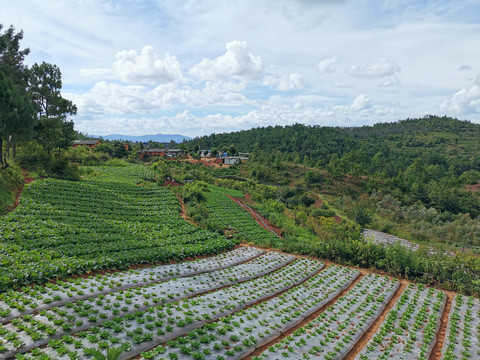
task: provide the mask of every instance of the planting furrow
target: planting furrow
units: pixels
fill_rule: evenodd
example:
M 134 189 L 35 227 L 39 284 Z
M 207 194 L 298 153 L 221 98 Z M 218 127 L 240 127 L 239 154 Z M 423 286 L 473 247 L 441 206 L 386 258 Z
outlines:
M 18 316 L 29 314 L 41 310 L 60 306 L 68 302 L 86 299 L 100 295 L 169 280 L 175 277 L 184 277 L 218 270 L 233 266 L 252 259 L 266 252 L 265 251 L 250 247 L 240 247 L 234 250 L 212 257 L 174 264 L 156 266 L 148 268 L 95 276 L 84 279 L 74 279 L 66 281 L 60 281 L 55 284 L 49 284 L 27 288 L 21 292 L 12 290 L 8 292 L 0 294 L 0 323 L 5 323 Z
M 445 293 L 431 288 L 427 288 L 422 285 L 417 286 L 410 284 L 404 291 L 393 308 L 388 314 L 384 322 L 362 351 L 354 358 L 358 360 L 375 359 L 387 359 L 391 358 L 400 359 L 428 359 L 435 342 L 440 320 L 445 304 L 446 297 Z
M 226 286 L 256 278 L 280 268 L 295 260 L 294 256 L 274 252 L 270 252 L 243 264 L 212 272 L 170 280 L 162 283 L 124 290 L 99 296 L 95 298 L 68 303 L 63 306 L 41 311 L 35 315 L 28 315 L 14 319 L 8 324 L 0 328 L 0 343 L 3 347 L 0 352 L 0 358 L 8 358 L 19 352 L 24 352 L 45 344 L 51 340 L 96 326 L 118 316 L 124 316 L 148 309 L 158 305 L 162 305 Z
M 242 359 L 259 347 L 271 341 L 300 322 L 332 299 L 347 287 L 359 275 L 358 271 L 337 266 L 331 266 L 319 274 L 279 296 L 220 319 L 188 333 L 186 337 L 182 337 L 167 342 L 167 346 L 160 346 L 142 354 L 142 359 Z
M 442 352 L 442 359 L 448 360 L 459 359 L 475 359 L 480 358 L 480 299 L 479 299 L 458 294 L 454 299 L 450 313 L 449 320 Z
M 131 356 L 158 345 L 170 339 L 183 335 L 193 329 L 198 328 L 206 323 L 239 310 L 260 300 L 271 296 L 287 289 L 307 279 L 320 270 L 324 266 L 321 262 L 308 259 L 298 259 L 292 263 L 276 271 L 249 281 L 192 298 L 151 308 L 145 311 L 138 311 L 133 314 L 116 318 L 76 336 L 65 336 L 61 339 L 49 342 L 49 347 L 43 350 L 35 349 L 27 357 L 44 354 L 56 359 L 61 358 L 68 359 L 76 355 L 87 356 L 91 348 L 113 347 L 120 344 L 129 351 L 123 357 Z
M 370 327 L 382 311 L 399 286 L 398 281 L 377 275 L 369 274 L 353 287 L 346 295 L 342 297 L 333 305 L 329 307 L 317 318 L 278 343 L 270 347 L 262 355 L 252 358 L 258 360 L 287 358 L 292 359 L 324 358 L 328 360 L 341 359 L 348 353 L 362 335 L 364 331 Z

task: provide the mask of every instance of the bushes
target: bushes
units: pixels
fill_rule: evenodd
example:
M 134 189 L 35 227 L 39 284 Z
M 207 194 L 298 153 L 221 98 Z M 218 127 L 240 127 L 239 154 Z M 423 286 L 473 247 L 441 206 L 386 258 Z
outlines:
M 209 191 L 208 184 L 199 180 L 198 182 L 187 184 L 182 188 L 182 197 L 185 203 L 189 203 L 189 202 L 193 203 L 197 203 L 205 201 L 206 197 L 205 193 Z
M 24 151 L 23 154 L 18 157 L 18 162 L 20 166 L 27 169 L 32 172 L 37 172 L 40 177 L 51 177 L 59 179 L 78 181 L 80 178 L 77 165 L 71 163 L 65 156 L 59 155 L 50 155 L 46 152 L 38 149 L 30 149 L 34 151 Z
M 14 204 L 15 198 L 15 193 L 18 188 L 20 188 L 23 183 L 23 177 L 20 171 L 14 167 L 10 166 L 10 167 L 0 170 L 0 213 L 4 213 L 6 209 Z

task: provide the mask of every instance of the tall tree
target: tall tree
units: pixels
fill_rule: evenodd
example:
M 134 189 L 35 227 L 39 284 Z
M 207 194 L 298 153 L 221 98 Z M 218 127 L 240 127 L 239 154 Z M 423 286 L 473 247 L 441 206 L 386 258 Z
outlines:
M 20 41 L 23 37 L 23 32 L 15 33 L 15 28 L 11 27 L 6 31 L 0 34 L 0 159 L 1 169 L 8 167 L 7 156 L 12 144 L 19 139 L 26 136 L 32 126 L 34 119 L 34 110 L 26 90 L 26 67 L 23 63 L 24 57 L 29 53 L 29 49 L 20 50 Z M 4 27 L 0 23 L 0 30 Z
M 31 67 L 29 74 L 29 90 L 36 108 L 38 119 L 34 127 L 35 131 L 35 140 L 41 144 L 49 153 L 55 148 L 61 149 L 70 146 L 73 134 L 73 123 L 67 121 L 67 116 L 76 114 L 77 108 L 75 104 L 61 96 L 62 83 L 60 70 L 56 65 L 43 62 L 40 65 L 36 63 Z

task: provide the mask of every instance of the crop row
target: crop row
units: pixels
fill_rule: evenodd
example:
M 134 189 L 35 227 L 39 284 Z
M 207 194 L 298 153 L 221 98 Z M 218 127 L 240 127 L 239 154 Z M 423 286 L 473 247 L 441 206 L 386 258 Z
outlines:
M 380 328 L 357 358 L 361 360 L 372 359 L 388 359 L 392 358 L 401 359 L 428 359 L 431 351 L 435 343 L 437 330 L 440 324 L 440 320 L 445 304 L 446 298 L 445 293 L 431 288 L 427 288 L 422 285 L 417 286 L 410 284 L 401 295 L 396 303 L 394 308 L 390 310 Z
M 358 276 L 358 272 L 351 269 L 335 266 L 331 266 L 319 274 L 312 277 L 307 281 L 289 290 L 281 295 L 220 319 L 188 333 L 186 337 L 182 337 L 167 343 L 169 345 L 158 347 L 142 354 L 143 359 L 207 359 L 240 359 L 246 356 L 256 348 L 271 341 L 300 322 L 327 303 L 348 286 Z
M 264 253 L 264 251 L 251 247 L 240 247 L 234 250 L 212 257 L 197 260 L 119 272 L 74 279 L 30 287 L 26 287 L 21 291 L 10 291 L 0 294 L 0 323 L 4 323 L 12 318 L 53 307 L 60 306 L 67 302 L 82 300 L 100 295 L 168 280 L 177 277 L 183 277 L 226 268 L 254 258 Z
M 120 343 L 124 346 L 128 345 L 132 352 L 140 353 L 143 349 L 147 349 L 201 326 L 206 322 L 231 313 L 255 302 L 289 288 L 306 279 L 321 269 L 323 264 L 317 261 L 306 259 L 299 259 L 276 271 L 254 279 L 192 298 L 153 306 L 124 315 L 115 317 L 98 326 L 94 326 L 74 337 L 75 343 L 69 343 L 71 336 L 64 336 L 58 341 L 50 340 L 49 346 L 44 352 L 57 359 L 63 355 L 70 356 L 65 351 L 69 353 L 78 352 L 80 348 L 88 353 L 88 349 L 98 347 L 110 347 Z M 38 353 L 40 350 L 33 350 L 32 354 Z M 36 347 L 41 343 L 37 342 Z
M 0 219 L 1 250 L 0 265 L 0 292 L 30 283 L 42 283 L 54 278 L 78 274 L 94 269 L 124 268 L 132 264 L 182 260 L 190 256 L 211 255 L 233 247 L 235 242 L 187 223 L 179 215 L 181 208 L 174 194 L 152 183 L 137 184 L 143 171 L 141 166 L 132 165 L 124 167 L 110 167 L 94 168 L 99 176 L 92 176 L 86 181 L 75 182 L 51 179 L 38 180 L 26 186 L 22 194 L 19 205 L 15 210 Z
M 174 279 L 165 282 L 113 292 L 84 300 L 79 300 L 46 310 L 41 310 L 37 315 L 26 315 L 22 317 L 13 319 L 1 328 L 0 339 L 4 344 L 0 349 L 7 357 L 14 353 L 21 352 L 46 344 L 49 340 L 97 326 L 118 316 L 125 316 L 160 305 L 164 305 L 177 300 L 221 287 L 245 281 L 266 274 L 287 264 L 294 260 L 294 256 L 271 252 L 245 263 L 228 268 L 192 276 Z
M 475 359 L 480 358 L 480 299 L 469 297 L 459 294 L 454 299 L 449 317 L 449 321 L 446 333 L 442 354 L 442 359 L 448 360 L 459 359 Z
M 209 186 L 210 191 L 206 193 L 207 199 L 205 205 L 215 216 L 215 217 L 229 228 L 240 234 L 248 240 L 258 243 L 270 243 L 278 240 L 277 236 L 260 226 L 247 210 L 240 206 L 229 198 L 225 192 L 238 196 L 242 193 L 229 189 L 226 189 L 214 186 Z
M 281 358 L 298 359 L 305 359 L 318 357 L 330 360 L 343 358 L 363 334 L 377 318 L 399 286 L 398 281 L 377 275 L 369 274 L 363 278 L 344 296 L 339 299 L 336 303 L 328 308 L 315 319 L 280 342 L 270 347 L 255 359 L 277 359 Z

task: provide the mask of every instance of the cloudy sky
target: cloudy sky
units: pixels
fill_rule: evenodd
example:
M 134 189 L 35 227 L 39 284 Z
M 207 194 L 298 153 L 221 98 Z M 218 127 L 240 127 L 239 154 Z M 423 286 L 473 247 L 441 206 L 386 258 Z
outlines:
M 104 135 L 114 133 L 131 134 L 180 133 L 191 137 L 262 126 L 301 123 L 312 125 L 351 126 L 393 121 L 428 114 L 447 115 L 480 123 L 480 2 L 476 0 L 449 1 L 437 0 L 244 0 L 238 1 L 204 0 L 0 0 L 0 23 L 24 31 L 23 46 L 32 49 L 26 64 L 45 61 L 60 66 L 63 78 L 63 96 L 74 101 L 80 111 L 73 119 L 77 130 L 90 134 Z

